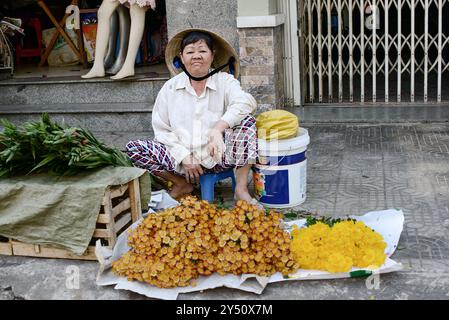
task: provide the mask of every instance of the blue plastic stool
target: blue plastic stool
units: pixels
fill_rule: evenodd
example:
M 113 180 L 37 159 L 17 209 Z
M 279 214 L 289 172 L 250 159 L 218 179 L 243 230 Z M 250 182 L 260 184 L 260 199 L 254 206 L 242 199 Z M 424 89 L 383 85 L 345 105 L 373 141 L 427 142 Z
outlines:
M 236 184 L 233 169 L 231 169 L 223 172 L 204 174 L 200 176 L 200 180 L 201 194 L 202 199 L 210 202 L 214 202 L 214 189 L 216 182 L 228 178 L 232 178 L 232 188 L 234 193 Z

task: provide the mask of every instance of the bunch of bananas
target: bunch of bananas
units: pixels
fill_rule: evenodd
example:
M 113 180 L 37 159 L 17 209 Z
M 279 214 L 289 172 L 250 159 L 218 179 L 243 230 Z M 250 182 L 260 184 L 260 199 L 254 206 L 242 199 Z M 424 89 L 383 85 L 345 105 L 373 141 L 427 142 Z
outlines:
M 228 273 L 237 275 L 246 273 L 269 276 L 276 272 L 280 272 L 285 275 L 295 272 L 298 266 L 290 250 L 291 236 L 281 228 L 282 215 L 273 211 L 267 212 L 240 200 L 232 210 L 220 209 L 206 201 L 200 201 L 196 198 L 190 196 L 182 199 L 180 205 L 149 216 L 140 223 L 136 229 L 132 230 L 128 240 L 131 250 L 112 264 L 113 270 L 117 275 L 127 277 L 129 281 L 136 280 L 148 283 L 162 288 L 181 287 L 195 284 L 195 279 L 202 275 L 210 275 L 215 272 L 223 275 Z

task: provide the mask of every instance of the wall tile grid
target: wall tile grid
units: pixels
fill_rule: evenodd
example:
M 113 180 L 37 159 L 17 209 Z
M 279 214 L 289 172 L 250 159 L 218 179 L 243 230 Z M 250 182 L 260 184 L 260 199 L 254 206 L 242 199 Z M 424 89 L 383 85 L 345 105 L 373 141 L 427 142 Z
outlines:
M 241 67 L 241 82 L 243 89 L 252 94 L 258 103 L 257 114 L 269 110 L 283 108 L 284 104 L 284 100 L 283 59 L 282 55 L 283 41 L 283 30 L 281 25 L 276 27 L 242 28 L 238 29 L 240 48 L 239 52 Z

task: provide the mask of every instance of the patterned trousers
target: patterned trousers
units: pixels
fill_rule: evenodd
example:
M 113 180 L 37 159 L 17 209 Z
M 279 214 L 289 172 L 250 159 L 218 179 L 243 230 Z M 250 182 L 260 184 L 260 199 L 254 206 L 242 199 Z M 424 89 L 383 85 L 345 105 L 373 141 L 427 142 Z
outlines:
M 205 173 L 218 172 L 224 171 L 231 168 L 239 168 L 249 163 L 255 163 L 257 156 L 257 136 L 256 121 L 254 117 L 250 115 L 243 119 L 240 124 L 232 128 L 225 130 L 224 140 L 225 148 L 222 159 L 222 163 L 218 164 L 211 169 L 203 168 Z M 151 140 L 135 140 L 127 143 L 126 147 L 127 153 L 136 167 L 142 168 L 147 170 L 151 173 L 156 173 L 166 171 L 171 172 L 175 172 L 176 164 L 175 160 L 164 144 Z

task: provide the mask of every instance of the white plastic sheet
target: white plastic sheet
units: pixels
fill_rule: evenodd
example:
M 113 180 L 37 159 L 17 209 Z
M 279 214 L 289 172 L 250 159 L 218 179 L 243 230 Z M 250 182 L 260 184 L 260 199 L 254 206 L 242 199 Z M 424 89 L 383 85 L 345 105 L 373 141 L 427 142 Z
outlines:
M 350 277 L 350 273 L 332 273 L 315 270 L 299 270 L 285 279 L 279 272 L 269 277 L 263 277 L 252 274 L 245 274 L 240 276 L 230 275 L 223 276 L 216 274 L 207 277 L 202 276 L 197 279 L 195 286 L 165 289 L 156 287 L 143 282 L 129 281 L 123 277 L 119 277 L 112 273 L 112 262 L 118 259 L 129 250 L 127 243 L 127 232 L 123 232 L 118 238 L 116 245 L 112 251 L 104 247 L 97 241 L 96 254 L 100 263 L 100 267 L 97 278 L 97 284 L 101 286 L 115 285 L 115 289 L 125 289 L 153 298 L 176 300 L 180 293 L 186 293 L 222 287 L 232 288 L 254 293 L 261 294 L 266 286 L 270 283 L 285 281 L 326 279 L 346 278 Z M 389 258 L 396 250 L 403 227 L 404 217 L 403 210 L 391 209 L 387 210 L 370 212 L 362 216 L 351 216 L 351 218 L 362 221 L 368 226 L 381 234 L 387 244 L 386 253 L 388 257 L 383 265 L 379 269 L 371 271 L 375 274 L 387 273 L 402 270 L 402 265 Z M 179 204 L 165 192 L 152 193 L 150 206 L 158 210 L 175 206 Z M 299 227 L 305 226 L 306 220 L 302 219 L 286 223 L 288 230 L 294 223 Z M 141 222 L 137 220 L 130 228 L 134 229 Z M 154 211 L 150 208 L 149 214 Z M 352 269 L 356 271 L 361 269 Z

